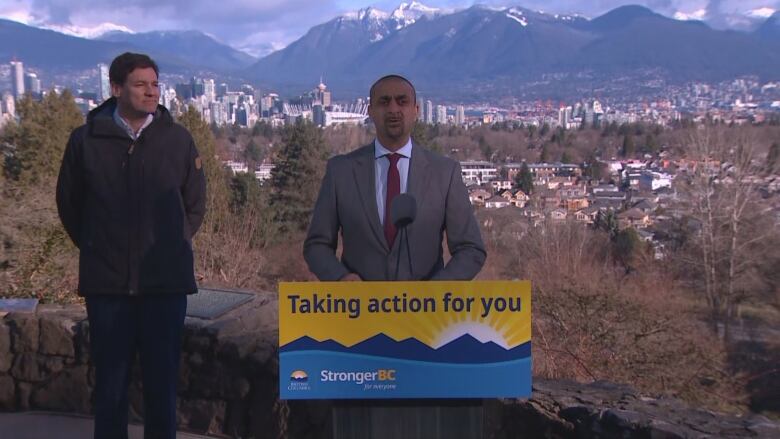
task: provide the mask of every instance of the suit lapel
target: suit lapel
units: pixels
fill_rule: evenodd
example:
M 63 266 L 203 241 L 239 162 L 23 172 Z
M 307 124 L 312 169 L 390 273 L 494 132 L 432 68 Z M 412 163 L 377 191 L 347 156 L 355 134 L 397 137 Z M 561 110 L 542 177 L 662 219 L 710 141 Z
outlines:
M 364 147 L 364 152 L 356 157 L 353 169 L 356 186 L 360 194 L 360 199 L 371 228 L 375 236 L 387 253 L 389 251 L 379 217 L 376 199 L 376 193 L 374 153 L 374 146 L 373 143 Z
M 424 199 L 428 185 L 429 173 L 427 169 L 429 165 L 425 149 L 413 143 L 412 156 L 410 162 L 410 166 L 407 184 L 407 192 L 415 198 L 418 215 L 424 204 Z M 410 227 L 414 226 L 413 222 Z

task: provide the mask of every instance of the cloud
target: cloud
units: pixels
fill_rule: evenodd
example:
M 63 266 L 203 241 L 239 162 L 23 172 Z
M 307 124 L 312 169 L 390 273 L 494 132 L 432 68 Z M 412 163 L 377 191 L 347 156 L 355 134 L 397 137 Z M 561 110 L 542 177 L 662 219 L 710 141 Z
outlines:
M 140 32 L 156 30 L 198 30 L 214 35 L 221 41 L 232 45 L 241 46 L 251 40 L 259 47 L 272 48 L 287 44 L 305 33 L 310 27 L 335 16 L 339 10 L 335 0 L 217 0 L 173 0 L 162 2 L 158 0 L 106 0 L 98 2 L 91 0 L 12 0 L 12 3 L 0 6 L 0 16 L 35 25 L 60 30 L 71 30 L 70 33 L 88 36 L 96 33 L 98 28 L 110 23 Z

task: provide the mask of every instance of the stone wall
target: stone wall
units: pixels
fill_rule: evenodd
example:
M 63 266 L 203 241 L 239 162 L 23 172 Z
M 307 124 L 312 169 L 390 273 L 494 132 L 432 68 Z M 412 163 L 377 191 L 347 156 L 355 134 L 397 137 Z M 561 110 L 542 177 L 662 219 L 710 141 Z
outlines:
M 278 327 L 276 299 L 270 295 L 258 295 L 250 302 L 216 320 L 186 319 L 179 389 L 179 423 L 182 430 L 231 437 L 254 438 L 327 438 L 332 436 L 331 404 L 326 401 L 295 401 L 287 403 L 278 401 Z M 534 383 L 534 398 L 528 401 L 494 400 L 485 402 L 485 437 L 500 439 L 517 437 L 592 438 L 780 437 L 780 425 L 759 416 L 739 418 L 689 408 L 677 400 L 641 397 L 628 387 L 607 383 L 580 384 L 536 379 Z M 35 314 L 11 313 L 0 320 L 0 411 L 42 410 L 90 414 L 94 376 L 89 359 L 88 323 L 83 307 L 42 305 Z M 140 421 L 143 415 L 139 368 L 137 364 L 130 388 L 131 420 Z

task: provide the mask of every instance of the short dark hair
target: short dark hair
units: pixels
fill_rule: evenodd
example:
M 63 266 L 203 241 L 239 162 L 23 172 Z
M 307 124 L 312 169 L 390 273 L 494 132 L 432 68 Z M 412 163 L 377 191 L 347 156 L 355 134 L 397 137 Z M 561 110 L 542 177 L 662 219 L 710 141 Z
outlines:
M 157 65 L 148 55 L 128 52 L 124 52 L 113 60 L 109 69 L 109 76 L 110 82 L 119 85 L 124 85 L 129 74 L 136 69 L 141 68 L 153 68 L 159 78 L 159 69 Z
M 406 83 L 411 87 L 413 94 L 413 100 L 416 104 L 417 99 L 416 90 L 413 84 L 406 78 L 400 75 L 396 74 L 391 74 L 384 76 L 374 82 L 369 91 L 369 96 L 370 100 L 373 100 L 373 95 L 375 87 L 380 83 L 386 80 L 393 79 L 401 80 Z

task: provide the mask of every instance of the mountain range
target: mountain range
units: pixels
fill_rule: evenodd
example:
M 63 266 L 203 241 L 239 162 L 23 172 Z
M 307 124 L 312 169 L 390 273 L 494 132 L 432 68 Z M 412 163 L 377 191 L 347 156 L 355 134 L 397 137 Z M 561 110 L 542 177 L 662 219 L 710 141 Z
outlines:
M 20 59 L 28 66 L 47 71 L 77 70 L 95 68 L 96 63 L 109 63 L 117 55 L 126 51 L 144 52 L 151 56 L 160 64 L 164 71 L 186 73 L 199 71 L 222 72 L 234 72 L 245 68 L 257 61 L 254 57 L 217 41 L 212 37 L 197 31 L 157 31 L 142 33 L 131 33 L 116 31 L 106 33 L 94 39 L 84 38 L 29 26 L 10 20 L 0 19 L 0 60 Z
M 413 338 L 396 341 L 382 333 L 349 347 L 330 339 L 322 341 L 318 341 L 308 336 L 304 336 L 280 347 L 280 353 L 311 350 L 348 353 L 358 355 L 430 362 L 464 363 L 495 363 L 515 360 L 531 356 L 531 341 L 527 342 L 509 349 L 504 348 L 493 342 L 481 342 L 469 334 L 465 334 L 437 348 L 433 348 Z
M 307 34 L 284 49 L 263 58 L 249 69 L 253 78 L 274 83 L 311 84 L 322 74 L 341 89 L 353 83 L 365 90 L 373 79 L 390 72 L 407 75 L 425 88 L 451 87 L 464 82 L 478 83 L 505 79 L 522 83 L 550 73 L 575 74 L 588 71 L 597 76 L 626 76 L 640 70 L 655 69 L 668 78 L 678 81 L 727 79 L 739 75 L 752 74 L 775 79 L 780 65 L 779 35 L 770 21 L 753 33 L 715 30 L 700 21 L 680 21 L 663 16 L 641 6 L 620 7 L 592 20 L 577 16 L 551 15 L 516 7 L 497 8 L 477 6 L 447 14 L 427 14 L 407 26 L 392 26 L 391 19 L 369 8 L 356 15 L 339 17 L 311 29 Z
M 717 30 L 700 21 L 683 21 L 666 17 L 642 6 L 622 6 L 594 19 L 573 15 L 547 14 L 518 7 L 493 7 L 477 5 L 462 10 L 441 10 L 414 2 L 401 4 L 393 13 L 371 8 L 349 13 L 313 27 L 306 34 L 283 49 L 257 59 L 197 31 L 131 33 L 114 31 L 93 39 L 79 38 L 0 19 L 0 60 L 16 58 L 40 70 L 91 68 L 126 50 L 142 51 L 154 56 L 165 72 L 227 74 L 278 89 L 300 91 L 318 83 L 321 76 L 331 88 L 344 93 L 364 93 L 372 81 L 383 74 L 396 73 L 407 75 L 422 89 L 457 94 L 464 84 L 475 85 L 501 82 L 518 88 L 552 74 L 571 80 L 584 74 L 605 80 L 651 71 L 672 82 L 728 79 L 741 75 L 756 75 L 765 80 L 777 79 L 780 68 L 780 14 L 773 15 L 754 31 Z

